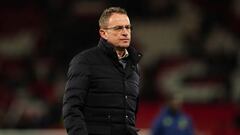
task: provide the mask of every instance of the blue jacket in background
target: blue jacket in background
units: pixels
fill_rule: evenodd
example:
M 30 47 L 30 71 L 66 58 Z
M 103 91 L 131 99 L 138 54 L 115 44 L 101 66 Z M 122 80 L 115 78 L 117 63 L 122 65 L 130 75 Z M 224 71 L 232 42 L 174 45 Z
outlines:
M 182 112 L 178 112 L 175 114 L 172 113 L 169 108 L 165 108 L 155 120 L 153 124 L 152 131 L 152 135 L 193 135 L 193 128 L 191 120 L 191 118 L 187 116 L 187 115 Z

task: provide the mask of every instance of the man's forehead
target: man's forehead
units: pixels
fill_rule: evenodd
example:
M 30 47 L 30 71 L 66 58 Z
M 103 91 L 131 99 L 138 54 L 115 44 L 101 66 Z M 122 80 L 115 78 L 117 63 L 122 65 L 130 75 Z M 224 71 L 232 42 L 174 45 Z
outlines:
M 114 15 L 113 13 L 109 19 L 109 24 L 115 23 L 113 24 L 118 23 L 116 24 L 121 23 L 126 23 L 130 24 L 130 21 L 127 15 L 123 14 L 118 14 L 114 13 Z

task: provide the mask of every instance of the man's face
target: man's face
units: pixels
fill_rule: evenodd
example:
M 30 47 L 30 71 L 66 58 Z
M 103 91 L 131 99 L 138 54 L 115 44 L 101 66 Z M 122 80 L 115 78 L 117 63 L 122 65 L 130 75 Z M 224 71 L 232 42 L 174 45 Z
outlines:
M 102 28 L 100 28 L 100 35 L 110 43 L 114 45 L 114 47 L 119 48 L 125 48 L 129 47 L 130 42 L 131 38 L 131 28 L 130 21 L 127 15 L 123 14 L 119 14 L 115 13 L 111 15 L 109 19 L 106 27 Z
M 181 109 L 182 103 L 182 99 L 178 98 L 179 99 L 175 98 L 177 99 L 172 99 L 169 104 L 171 109 L 174 111 L 179 111 Z

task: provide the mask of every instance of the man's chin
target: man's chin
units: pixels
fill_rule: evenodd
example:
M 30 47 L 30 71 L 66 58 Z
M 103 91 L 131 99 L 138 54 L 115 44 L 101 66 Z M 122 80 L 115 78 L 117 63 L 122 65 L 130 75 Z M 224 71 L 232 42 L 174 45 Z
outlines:
M 130 47 L 129 46 L 129 43 L 125 43 L 127 44 L 120 44 L 119 47 L 126 48 Z

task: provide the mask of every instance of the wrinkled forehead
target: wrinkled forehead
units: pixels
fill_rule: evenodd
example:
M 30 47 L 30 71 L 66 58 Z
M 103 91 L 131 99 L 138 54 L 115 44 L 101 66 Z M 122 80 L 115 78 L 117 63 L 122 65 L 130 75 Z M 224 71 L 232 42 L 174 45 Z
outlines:
M 130 21 L 128 16 L 124 14 L 117 14 L 115 13 L 111 15 L 108 21 L 108 25 L 110 26 L 123 25 L 130 25 Z

